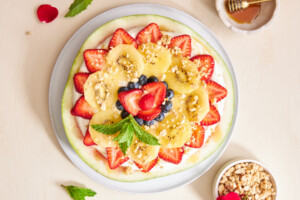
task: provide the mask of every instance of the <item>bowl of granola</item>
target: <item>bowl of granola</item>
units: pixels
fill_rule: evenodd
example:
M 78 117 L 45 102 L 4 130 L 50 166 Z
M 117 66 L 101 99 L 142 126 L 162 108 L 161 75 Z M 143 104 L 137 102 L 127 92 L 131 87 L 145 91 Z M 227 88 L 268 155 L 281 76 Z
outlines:
M 270 169 L 263 164 L 255 160 L 247 159 L 235 159 L 228 162 L 221 167 L 217 173 L 214 180 L 213 185 L 213 193 L 214 199 L 226 199 L 226 195 L 236 193 L 235 195 L 241 197 L 238 199 L 253 200 L 276 200 L 278 196 L 277 189 L 277 182 L 274 175 L 270 170 Z

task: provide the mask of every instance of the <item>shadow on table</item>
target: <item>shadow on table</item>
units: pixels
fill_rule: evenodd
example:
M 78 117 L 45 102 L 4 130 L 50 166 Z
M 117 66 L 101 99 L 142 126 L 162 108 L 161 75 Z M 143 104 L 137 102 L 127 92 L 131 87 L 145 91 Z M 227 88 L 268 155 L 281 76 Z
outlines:
M 215 200 L 212 195 L 213 193 L 213 181 L 218 170 L 227 162 L 234 159 L 239 158 L 256 159 L 248 150 L 238 144 L 233 143 L 228 146 L 226 150 L 221 157 L 214 165 L 211 169 L 195 181 L 189 185 L 199 194 L 200 199 L 211 200 Z

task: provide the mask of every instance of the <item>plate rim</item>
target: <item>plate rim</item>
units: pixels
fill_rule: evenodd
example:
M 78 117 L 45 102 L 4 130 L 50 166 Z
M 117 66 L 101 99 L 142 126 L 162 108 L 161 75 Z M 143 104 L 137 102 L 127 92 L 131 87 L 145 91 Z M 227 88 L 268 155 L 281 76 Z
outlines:
M 76 167 L 82 172 L 96 182 L 106 187 L 119 191 L 133 193 L 151 193 L 160 192 L 176 188 L 192 182 L 201 176 L 211 168 L 224 152 L 228 145 L 232 136 L 238 112 L 238 93 L 237 82 L 232 63 L 231 62 L 224 48 L 214 34 L 204 25 L 197 19 L 186 13 L 177 9 L 167 6 L 156 4 L 148 4 L 143 3 L 141 4 L 130 4 L 113 8 L 99 14 L 80 27 L 70 38 L 64 46 L 59 55 L 54 66 L 50 80 L 48 102 L 49 100 L 49 110 L 52 126 L 57 139 L 61 147 L 67 156 Z M 226 64 L 232 78 L 234 92 L 235 94 L 234 98 L 235 102 L 234 107 L 234 115 L 232 119 L 232 124 L 227 136 L 217 150 L 206 159 L 207 160 L 210 158 L 215 157 L 206 169 L 193 178 L 178 184 L 174 184 L 170 187 L 166 186 L 162 188 L 154 190 L 135 191 L 126 187 L 120 187 L 120 185 L 128 185 L 130 188 L 134 183 L 126 182 L 120 182 L 109 179 L 96 172 L 83 161 L 72 148 L 70 143 L 62 140 L 60 136 L 60 132 L 63 132 L 64 136 L 66 137 L 65 129 L 61 130 L 57 127 L 57 123 L 62 123 L 61 115 L 59 115 L 57 120 L 53 110 L 53 99 L 54 95 L 53 93 L 54 83 L 59 66 L 62 61 L 63 56 L 72 42 L 76 41 L 81 32 L 88 28 L 92 24 L 98 19 L 108 14 L 112 14 L 121 10 L 129 11 L 134 13 L 128 14 L 118 14 L 123 16 L 114 17 L 106 20 L 110 21 L 125 16 L 141 14 L 157 14 L 156 10 L 160 10 L 158 9 L 167 10 L 172 13 L 173 12 L 194 22 L 196 24 L 206 31 L 214 42 L 208 42 L 214 49 L 218 49 L 217 53 L 221 56 L 223 60 Z M 140 7 L 154 8 L 154 11 L 148 11 L 144 13 L 136 12 L 135 8 L 139 8 Z M 61 114 L 61 101 L 63 94 L 63 90 L 59 97 L 59 113 Z M 96 173 L 105 179 L 101 181 L 92 175 Z M 159 178 L 143 181 L 138 183 L 152 182 L 161 179 Z M 174 19 L 171 15 L 166 12 L 164 15 L 160 14 L 159 15 Z M 68 75 L 74 60 L 77 54 L 76 50 L 72 63 L 68 69 Z M 83 39 L 83 43 L 89 35 L 97 29 L 92 29 L 88 35 Z M 180 176 L 181 172 L 174 174 L 168 176 Z M 195 169 L 197 165 L 196 166 L 184 171 L 189 171 Z M 105 181 L 113 182 L 112 184 L 106 185 Z M 68 81 L 68 76 L 66 76 L 64 83 Z M 208 41 L 203 35 L 196 31 L 200 35 Z M 177 21 L 183 23 L 181 20 L 175 19 Z M 98 27 L 105 23 L 105 22 L 98 25 Z M 78 51 L 81 47 L 82 43 L 78 48 Z M 65 84 L 63 84 L 63 89 L 64 91 Z

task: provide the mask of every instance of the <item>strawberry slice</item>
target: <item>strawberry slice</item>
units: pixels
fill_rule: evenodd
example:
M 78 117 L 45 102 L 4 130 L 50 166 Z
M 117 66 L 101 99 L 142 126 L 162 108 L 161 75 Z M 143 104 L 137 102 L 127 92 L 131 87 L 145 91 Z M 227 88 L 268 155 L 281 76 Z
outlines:
M 154 107 L 160 106 L 164 101 L 166 94 L 166 87 L 164 83 L 160 82 L 152 82 L 145 85 L 141 88 L 142 90 L 147 92 L 147 93 L 152 95 L 154 98 Z
M 75 88 L 78 93 L 84 94 L 84 85 L 90 74 L 88 73 L 78 72 L 80 73 L 76 73 L 73 78 Z
M 143 92 L 141 89 L 131 89 L 133 90 L 124 91 L 119 93 L 118 97 L 121 103 L 127 112 L 128 112 L 134 116 L 136 116 L 138 113 L 140 109 L 139 106 L 139 102 L 142 96 Z
M 161 108 L 160 107 L 157 107 L 153 108 L 149 110 L 140 110 L 137 115 L 140 118 L 147 121 L 150 121 L 156 118 L 161 112 Z
M 140 164 L 134 161 L 134 162 L 138 168 L 142 170 L 142 172 L 147 173 L 145 172 L 149 172 L 156 164 L 158 159 L 158 156 L 157 158 L 145 164 Z
M 211 100 L 216 99 L 217 102 L 223 99 L 227 96 L 227 89 L 217 83 L 213 81 L 210 80 L 206 82 L 206 87 L 208 91 L 210 101 Z
M 153 108 L 154 103 L 155 99 L 153 96 L 154 95 L 149 94 L 145 94 L 147 95 L 144 95 L 141 99 L 139 103 L 140 108 L 143 110 L 148 110 L 152 108 Z
M 87 128 L 85 136 L 83 142 L 86 146 L 89 146 L 96 145 L 92 139 L 89 131 L 89 128 Z
M 159 26 L 155 23 L 151 23 L 143 29 L 137 34 L 136 39 L 139 44 L 147 43 L 150 42 L 155 43 L 159 41 L 161 39 L 162 35 L 160 31 Z
M 179 47 L 180 48 L 182 52 L 182 56 L 191 56 L 192 49 L 191 44 L 191 37 L 188 35 L 181 35 L 179 36 L 173 37 L 170 41 L 169 48 Z
M 215 106 L 211 105 L 210 106 L 210 110 L 201 122 L 202 125 L 207 126 L 215 124 L 220 121 L 220 115 L 218 111 Z
M 88 70 L 92 73 L 99 71 L 105 66 L 106 62 L 106 58 L 105 58 L 108 52 L 106 49 L 86 49 L 83 54 L 86 66 Z
M 193 148 L 199 148 L 203 145 L 205 136 L 205 131 L 204 127 L 198 124 L 195 124 L 196 128 L 193 131 L 192 135 L 190 139 L 185 145 Z
M 209 55 L 197 55 L 193 57 L 190 60 L 194 62 L 198 65 L 198 69 L 200 73 L 201 79 L 202 81 L 206 81 L 210 79 L 211 78 L 214 71 L 214 67 L 215 63 L 213 57 Z
M 175 164 L 179 164 L 181 161 L 184 153 L 184 149 L 183 147 L 175 148 L 165 148 L 161 147 L 159 151 L 159 157 L 164 160 L 171 163 Z
M 125 29 L 120 28 L 115 31 L 109 44 L 109 49 L 113 48 L 120 44 L 130 44 L 134 45 L 135 49 L 138 46 L 136 40 L 128 33 L 124 30 Z
M 93 110 L 85 99 L 83 94 L 76 102 L 74 106 L 71 110 L 71 115 L 81 117 L 87 119 L 91 119 L 93 115 Z
M 107 154 L 107 158 L 109 166 L 111 169 L 115 169 L 128 160 L 129 160 L 129 158 L 124 156 L 124 155 L 120 148 L 118 147 L 107 147 L 106 150 Z

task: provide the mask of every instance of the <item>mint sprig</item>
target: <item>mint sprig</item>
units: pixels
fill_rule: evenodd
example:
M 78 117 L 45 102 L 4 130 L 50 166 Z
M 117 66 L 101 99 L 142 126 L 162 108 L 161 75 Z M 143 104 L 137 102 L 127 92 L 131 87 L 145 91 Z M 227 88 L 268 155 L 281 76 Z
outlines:
M 125 156 L 127 150 L 131 144 L 133 140 L 133 136 L 135 135 L 140 141 L 146 144 L 153 145 L 160 145 L 157 138 L 147 132 L 140 127 L 131 114 L 129 116 L 122 120 L 116 123 L 100 125 L 100 124 L 91 125 L 93 129 L 103 134 L 107 135 L 111 135 L 116 134 L 118 131 L 119 133 L 113 140 L 118 142 L 119 146 Z
M 67 17 L 72 17 L 80 13 L 87 8 L 89 4 L 92 4 L 90 3 L 94 0 L 74 0 L 74 2 L 70 5 L 68 13 L 64 16 Z
M 96 193 L 96 192 L 90 189 L 86 188 L 81 188 L 71 185 L 67 186 L 61 185 L 63 187 L 67 190 L 71 198 L 75 200 L 85 200 L 85 197 L 92 197 L 97 194 Z

